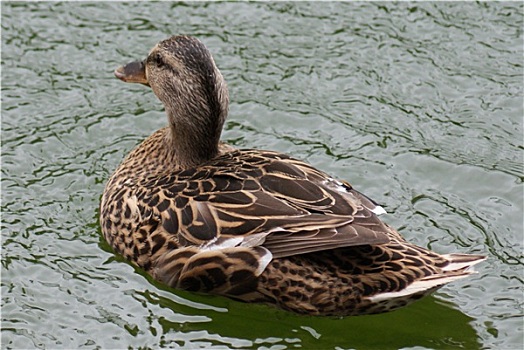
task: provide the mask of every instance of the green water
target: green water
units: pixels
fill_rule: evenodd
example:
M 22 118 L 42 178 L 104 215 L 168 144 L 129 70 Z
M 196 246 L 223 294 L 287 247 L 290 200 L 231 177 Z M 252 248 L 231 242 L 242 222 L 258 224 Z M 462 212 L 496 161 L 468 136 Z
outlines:
M 2 2 L 1 203 L 2 207 L 1 348 L 174 348 L 345 349 L 521 349 L 523 345 L 523 12 L 522 2 L 416 3 L 88 3 Z M 231 109 L 223 139 L 239 147 L 262 148 L 286 152 L 349 182 L 384 205 L 390 214 L 383 218 L 411 241 L 439 252 L 487 253 L 489 260 L 478 267 L 478 274 L 448 286 L 412 306 L 388 314 L 340 319 L 298 316 L 261 305 L 242 304 L 219 297 L 198 295 L 166 289 L 111 253 L 99 234 L 98 205 L 106 180 L 125 155 L 144 138 L 167 122 L 161 105 L 147 87 L 124 84 L 113 77 L 114 67 L 145 55 L 157 41 L 179 33 L 194 34 L 207 44 L 230 87 Z

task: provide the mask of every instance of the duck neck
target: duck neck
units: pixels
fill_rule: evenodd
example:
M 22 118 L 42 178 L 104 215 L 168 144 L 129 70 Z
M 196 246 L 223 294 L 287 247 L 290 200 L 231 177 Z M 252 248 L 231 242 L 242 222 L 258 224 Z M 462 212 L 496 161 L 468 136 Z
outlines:
M 195 167 L 206 162 L 215 157 L 219 154 L 219 144 L 222 128 L 227 115 L 227 100 L 225 100 L 225 106 L 216 99 L 214 103 L 196 103 L 200 101 L 188 101 L 173 107 L 166 105 L 166 112 L 168 116 L 170 133 L 167 138 L 168 146 L 173 152 L 175 162 L 177 167 L 184 169 Z
M 150 85 L 157 96 L 164 105 L 168 118 L 170 132 L 167 136 L 168 148 L 172 153 L 175 167 L 185 169 L 198 166 L 219 155 L 219 143 L 223 125 L 227 117 L 229 104 L 229 96 L 227 86 L 220 72 L 216 67 L 210 56 L 208 61 L 198 62 L 188 61 L 185 66 L 174 71 L 172 79 L 155 79 L 154 74 L 150 81 Z

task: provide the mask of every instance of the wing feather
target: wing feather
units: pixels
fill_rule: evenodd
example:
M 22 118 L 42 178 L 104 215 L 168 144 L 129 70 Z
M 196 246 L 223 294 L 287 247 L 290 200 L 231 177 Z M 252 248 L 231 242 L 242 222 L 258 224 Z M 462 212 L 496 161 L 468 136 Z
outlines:
M 350 246 L 388 243 L 391 236 L 389 228 L 379 220 L 374 212 L 378 206 L 375 202 L 355 190 L 347 183 L 338 181 L 302 162 L 272 152 L 250 151 L 238 151 L 229 153 L 198 169 L 192 175 L 185 170 L 178 180 L 186 185 L 171 182 L 165 189 L 169 194 L 160 193 L 159 197 L 165 201 L 172 200 L 176 203 L 162 213 L 163 226 L 170 228 L 178 221 L 180 240 L 187 246 L 203 246 L 223 237 L 246 236 L 258 235 L 254 241 L 266 248 L 276 257 L 280 257 Z M 173 188 L 183 189 L 173 197 Z

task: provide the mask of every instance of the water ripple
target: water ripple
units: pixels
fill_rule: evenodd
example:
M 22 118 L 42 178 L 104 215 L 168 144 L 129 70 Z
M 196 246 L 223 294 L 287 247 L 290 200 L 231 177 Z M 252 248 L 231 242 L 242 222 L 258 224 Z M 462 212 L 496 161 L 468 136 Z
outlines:
M 2 2 L 2 203 L 2 344 L 7 348 L 111 348 L 118 347 L 295 348 L 517 348 L 522 346 L 523 184 L 522 26 L 524 9 L 522 3 L 484 2 L 349 3 L 281 2 L 228 3 L 116 2 L 88 3 L 56 2 Z M 165 288 L 111 253 L 100 234 L 97 209 L 105 181 L 124 156 L 145 137 L 166 123 L 162 107 L 148 88 L 124 84 L 113 78 L 112 70 L 126 61 L 142 58 L 156 41 L 176 32 L 198 35 L 212 50 L 231 90 L 231 112 L 222 137 L 236 146 L 279 150 L 306 160 L 321 169 L 347 180 L 387 207 L 386 221 L 397 228 L 411 241 L 444 253 L 459 251 L 489 254 L 489 259 L 472 278 L 452 284 L 435 295 L 398 312 L 369 317 L 334 319 L 301 317 L 259 305 L 247 305 L 216 297 L 195 295 Z

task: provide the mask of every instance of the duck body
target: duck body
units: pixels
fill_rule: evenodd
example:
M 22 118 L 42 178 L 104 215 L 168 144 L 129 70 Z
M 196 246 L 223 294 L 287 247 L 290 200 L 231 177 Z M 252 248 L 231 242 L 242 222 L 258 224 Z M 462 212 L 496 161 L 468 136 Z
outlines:
M 451 254 L 441 255 L 406 242 L 401 235 L 378 218 L 385 210 L 346 182 L 337 180 L 305 163 L 278 152 L 258 150 L 239 150 L 218 141 L 227 112 L 228 94 L 222 77 L 205 47 L 195 37 L 175 36 L 158 44 L 143 63 L 121 67 L 115 73 L 121 80 L 149 85 L 166 106 L 169 125 L 153 134 L 131 152 L 109 179 L 102 198 L 100 223 L 104 237 L 116 252 L 145 270 L 155 279 L 175 288 L 222 295 L 243 301 L 268 303 L 293 312 L 312 315 L 355 315 L 384 312 L 403 306 L 432 292 L 446 283 L 470 275 L 469 267 L 485 258 L 479 255 Z

